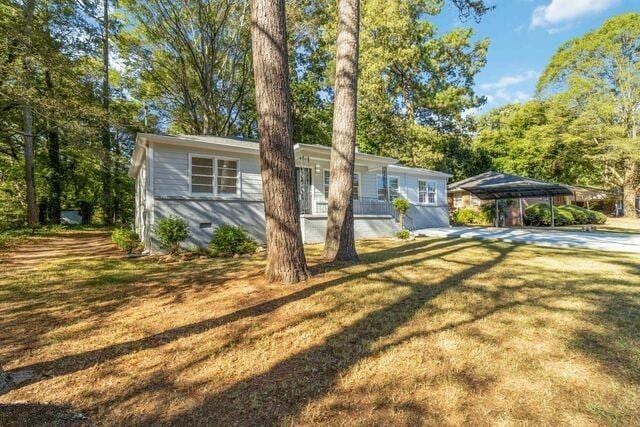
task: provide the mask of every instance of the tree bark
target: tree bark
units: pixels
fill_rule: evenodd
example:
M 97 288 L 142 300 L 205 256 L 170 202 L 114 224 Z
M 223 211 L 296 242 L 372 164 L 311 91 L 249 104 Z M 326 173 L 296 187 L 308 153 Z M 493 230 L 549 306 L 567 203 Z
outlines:
M 358 259 L 355 245 L 353 207 L 353 186 L 356 134 L 357 95 L 359 35 L 359 0 L 339 0 L 338 9 L 339 21 L 338 28 L 333 126 L 328 205 L 328 216 L 324 250 L 324 257 L 329 260 L 354 261 Z
M 33 117 L 29 98 L 30 96 L 32 72 L 30 63 L 32 27 L 35 4 L 35 0 L 29 0 L 25 2 L 23 14 L 24 22 L 24 50 L 23 63 L 24 77 L 24 94 L 25 98 L 22 106 L 23 124 L 23 149 L 25 164 L 25 177 L 26 191 L 27 213 L 27 222 L 30 227 L 36 226 L 38 222 L 38 214 L 36 201 L 35 178 L 35 161 L 34 148 Z
M 267 257 L 266 275 L 269 280 L 295 283 L 309 277 L 301 235 L 299 206 L 295 184 L 295 161 L 293 147 L 291 106 L 290 101 L 284 0 L 252 0 L 252 17 L 251 34 L 252 40 L 256 106 L 257 110 L 264 205 L 266 219 Z
M 61 216 L 61 200 L 62 188 L 60 162 L 60 150 L 59 134 L 56 126 L 49 124 L 47 133 L 48 147 L 48 153 L 49 167 L 51 171 L 49 178 L 49 196 L 50 222 L 54 224 L 60 224 Z M 45 74 L 45 81 L 49 96 L 53 97 L 55 96 L 53 83 L 50 71 L 46 69 Z
M 637 192 L 639 173 L 638 162 L 629 158 L 626 162 L 626 166 L 624 175 L 623 192 L 623 200 L 624 216 L 628 218 L 637 218 L 636 204 Z
M 113 222 L 112 194 L 111 153 L 111 141 L 109 112 L 110 104 L 109 67 L 109 0 L 103 0 L 103 69 L 102 100 L 103 108 L 105 115 L 105 122 L 103 126 L 102 135 L 103 160 L 102 169 L 103 210 L 105 224 L 110 226 Z

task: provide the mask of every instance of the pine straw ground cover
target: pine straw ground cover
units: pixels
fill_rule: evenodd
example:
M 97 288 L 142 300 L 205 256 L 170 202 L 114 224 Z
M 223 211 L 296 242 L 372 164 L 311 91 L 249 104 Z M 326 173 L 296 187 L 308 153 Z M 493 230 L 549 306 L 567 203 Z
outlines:
M 640 257 L 616 253 L 566 250 L 469 240 L 372 241 L 359 243 L 361 262 L 355 265 L 329 265 L 319 262 L 320 246 L 307 247 L 315 276 L 304 285 L 286 286 L 266 284 L 261 275 L 262 257 L 158 264 L 147 259 L 121 260 L 103 233 L 77 233 L 22 247 L 0 261 L 0 363 L 13 375 L 26 379 L 0 398 L 0 424 L 42 422 L 92 424 L 396 424 L 628 424 L 640 424 Z

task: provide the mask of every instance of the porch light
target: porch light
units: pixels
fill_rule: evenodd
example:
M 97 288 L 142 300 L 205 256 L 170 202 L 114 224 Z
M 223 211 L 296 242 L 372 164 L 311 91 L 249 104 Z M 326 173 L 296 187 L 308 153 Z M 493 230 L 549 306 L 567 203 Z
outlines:
M 321 169 L 320 170 L 320 166 L 321 165 L 317 164 L 315 166 L 315 173 L 318 174 L 320 173 Z

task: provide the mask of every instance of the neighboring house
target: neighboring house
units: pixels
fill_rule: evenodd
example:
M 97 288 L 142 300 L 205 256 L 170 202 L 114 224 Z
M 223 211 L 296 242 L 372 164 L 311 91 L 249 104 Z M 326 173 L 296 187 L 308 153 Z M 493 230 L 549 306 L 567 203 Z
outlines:
M 160 219 L 175 215 L 188 220 L 191 236 L 186 245 L 203 247 L 209 242 L 214 228 L 221 225 L 240 225 L 259 241 L 265 240 L 265 223 L 258 143 L 254 141 L 223 137 L 138 134 L 128 176 L 136 179 L 136 199 L 135 227 L 147 249 L 153 252 L 158 251 L 158 243 L 154 236 L 153 225 Z M 397 196 L 409 199 L 411 206 L 404 225 L 409 229 L 448 226 L 447 181 L 451 175 L 434 171 L 400 166 L 395 159 L 356 152 L 354 187 L 355 234 L 357 239 L 393 236 L 400 228 L 390 201 Z M 301 213 L 301 230 L 304 243 L 323 242 L 326 229 L 330 147 L 297 143 L 294 148 L 296 163 L 296 177 Z
M 523 220 L 522 215 L 527 206 L 538 203 L 549 203 L 551 198 L 554 205 L 570 204 L 577 196 L 570 186 L 502 173 L 489 171 L 448 185 L 449 205 L 452 211 L 462 208 L 480 209 L 484 205 L 489 204 L 493 207 L 498 199 L 508 201 L 506 208 L 501 209 L 500 224 L 505 226 L 522 225 Z
M 478 210 L 483 205 L 489 204 L 494 205 L 496 199 L 511 201 L 501 213 L 501 223 L 508 226 L 517 225 L 522 225 L 521 211 L 532 204 L 541 203 L 549 203 L 549 197 L 552 197 L 554 206 L 573 204 L 587 208 L 598 210 L 606 214 L 616 215 L 616 203 L 621 197 L 615 192 L 597 188 L 560 184 L 507 174 L 490 171 L 450 184 L 448 188 L 450 210 L 470 207 Z

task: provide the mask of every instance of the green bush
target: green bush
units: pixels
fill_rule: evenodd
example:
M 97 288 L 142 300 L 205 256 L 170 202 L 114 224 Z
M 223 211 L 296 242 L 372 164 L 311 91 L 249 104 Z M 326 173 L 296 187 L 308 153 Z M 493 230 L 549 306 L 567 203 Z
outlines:
M 529 206 L 526 208 L 524 214 L 527 224 L 534 226 L 551 225 L 551 212 L 548 204 L 542 203 L 538 203 Z
M 396 233 L 396 237 L 399 239 L 405 240 L 409 238 L 410 236 L 410 232 L 407 230 L 402 230 Z
M 486 225 L 491 224 L 491 214 L 489 209 L 482 209 L 478 210 L 471 208 L 460 208 L 453 212 L 451 219 L 454 224 L 463 225 Z
M 604 214 L 600 212 L 596 211 L 589 211 L 593 213 L 595 217 L 594 224 L 605 224 L 607 221 L 607 216 Z
M 602 224 L 606 223 L 607 219 L 606 215 L 600 212 L 591 210 L 575 205 L 566 205 L 559 208 L 564 209 L 571 211 L 576 221 L 575 224 Z
M 554 207 L 555 224 L 559 226 L 576 224 L 580 225 L 589 224 L 604 224 L 607 219 L 606 215 L 599 212 L 590 210 L 574 205 L 562 205 L 564 206 Z M 551 212 L 548 204 L 544 203 L 539 203 L 529 206 L 525 211 L 525 217 L 528 224 L 536 226 L 544 225 L 546 226 L 551 224 Z
M 226 225 L 215 228 L 209 247 L 209 248 L 213 255 L 231 256 L 237 254 L 251 254 L 255 252 L 258 246 L 256 242 L 248 234 L 245 230 L 240 227 Z
M 160 246 L 164 249 L 168 249 L 171 254 L 179 253 L 180 247 L 180 243 L 187 239 L 189 236 L 188 223 L 183 219 L 173 216 L 159 220 L 155 226 L 155 233 L 160 243 Z
M 410 203 L 406 199 L 399 197 L 401 198 L 395 198 L 392 203 L 395 210 L 399 213 L 403 215 L 406 214 L 410 207 Z
M 138 234 L 134 231 L 128 228 L 115 228 L 112 233 L 112 241 L 122 250 L 126 251 L 129 255 L 140 243 Z
M 576 222 L 572 213 L 566 210 L 559 208 L 554 207 L 555 223 L 556 226 L 560 226 L 569 225 L 575 224 Z
M 574 220 L 573 224 L 588 224 L 592 223 L 590 219 L 594 215 L 590 215 L 590 211 L 574 205 L 564 205 L 557 208 L 561 212 L 567 212 L 571 214 Z

